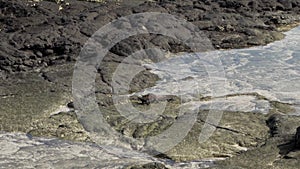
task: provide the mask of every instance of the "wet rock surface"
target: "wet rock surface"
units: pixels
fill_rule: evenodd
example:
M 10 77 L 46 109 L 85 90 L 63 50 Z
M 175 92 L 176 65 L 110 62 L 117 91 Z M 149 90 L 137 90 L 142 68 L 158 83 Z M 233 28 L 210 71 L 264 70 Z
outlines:
M 211 159 L 229 159 L 217 163 L 217 168 L 271 168 L 297 168 L 299 164 L 299 132 L 297 128 L 300 123 L 299 117 L 281 115 L 293 111 L 290 105 L 272 101 L 269 114 L 252 113 L 240 111 L 226 111 L 219 125 L 215 126 L 216 132 L 207 143 L 201 143 L 197 141 L 208 112 L 203 110 L 199 111 L 195 124 L 184 140 L 174 148 L 158 156 L 173 161 L 187 161 L 187 163 L 171 165 L 163 160 L 145 155 L 129 158 L 124 153 L 125 149 L 104 149 L 96 145 L 81 143 L 66 142 L 59 140 L 52 141 L 40 139 L 31 139 L 32 136 L 55 137 L 66 140 L 90 142 L 96 142 L 85 128 L 76 115 L 76 105 L 72 105 L 72 75 L 75 62 L 81 49 L 88 38 L 97 30 L 114 19 L 134 13 L 145 12 L 164 12 L 172 14 L 191 22 L 200 28 L 211 41 L 214 47 L 218 49 L 239 48 L 266 44 L 285 37 L 280 31 L 289 29 L 300 20 L 300 3 L 296 0 L 275 0 L 267 1 L 263 0 L 255 1 L 248 0 L 236 1 L 227 0 L 189 1 L 166 0 L 156 1 L 129 1 L 98 3 L 70 0 L 59 3 L 52 1 L 31 2 L 24 0 L 0 1 L 0 130 L 10 132 L 25 132 L 27 136 L 20 134 L 1 134 L 1 149 L 9 148 L 9 151 L 1 151 L 2 166 L 27 167 L 49 167 L 116 168 L 120 167 L 135 168 L 200 168 L 206 165 L 194 164 L 192 160 Z M 176 96 L 166 95 L 152 97 L 151 94 L 141 95 L 132 95 L 131 100 L 133 106 L 140 110 L 149 110 L 149 104 L 155 104 L 162 101 L 168 101 L 166 110 L 155 122 L 143 124 L 136 124 L 125 118 L 115 108 L 112 97 L 111 79 L 116 68 L 123 59 L 134 52 L 144 48 L 157 47 L 174 53 L 188 51 L 187 47 L 175 40 L 158 35 L 141 35 L 128 38 L 114 46 L 104 59 L 97 74 L 95 91 L 99 107 L 104 111 L 104 115 L 107 121 L 118 133 L 136 139 L 142 139 L 159 134 L 172 125 L 179 116 L 179 111 L 182 100 Z M 155 85 L 159 77 L 148 71 L 143 71 L 135 77 L 130 85 L 130 92 L 134 93 Z M 54 165 L 49 158 L 50 153 L 62 155 L 53 157 Z M 198 96 L 200 100 L 211 101 L 209 97 Z M 255 95 L 258 100 L 265 100 L 265 96 Z M 28 159 L 23 159 L 24 155 L 30 155 Z M 144 162 L 150 164 L 138 164 L 137 161 Z M 153 62 L 157 61 L 161 58 L 153 58 Z M 32 159 L 38 162 L 33 166 Z M 14 158 L 8 157 L 15 152 Z M 131 155 L 137 153 L 129 151 Z M 112 154 L 109 150 L 115 150 Z
M 53 138 L 52 139 L 46 138 L 34 137 L 28 134 L 14 133 L 10 133 L 0 132 L 0 142 L 1 150 L 0 155 L 1 163 L 0 161 L 1 168 L 77 168 L 111 168 L 116 169 L 120 168 L 129 169 L 162 169 L 181 168 L 185 169 L 192 168 L 202 168 L 206 166 L 212 166 L 214 163 L 208 160 L 195 162 L 177 163 L 173 161 L 153 157 L 147 154 L 132 150 L 125 149 L 117 146 L 108 146 L 98 145 L 94 143 L 87 143 L 61 140 Z
M 11 134 L 1 133 L 0 136 L 1 151 L 0 155 L 1 163 L 1 168 L 25 168 L 23 167 L 32 168 L 74 168 L 72 167 L 81 168 L 127 168 L 136 168 L 135 165 L 145 166 L 148 168 L 166 168 L 163 163 L 163 162 L 147 155 L 136 152 L 126 150 L 126 149 L 101 146 L 95 144 L 68 142 L 55 139 L 49 139 L 30 137 L 23 134 Z
M 296 147 L 297 143 L 295 139 L 297 136 L 296 127 L 299 122 L 299 117 L 289 117 L 277 115 L 277 123 L 282 124 L 278 126 L 278 130 L 284 130 L 289 128 L 290 130 L 280 134 L 278 133 L 265 141 L 264 144 L 259 145 L 255 148 L 251 149 L 248 151 L 224 161 L 218 162 L 219 166 L 218 168 L 249 168 L 251 166 L 250 168 L 272 168 L 276 169 L 283 168 L 289 168 L 296 169 L 300 163 L 299 149 Z M 292 121 L 296 122 L 293 124 L 288 124 Z M 274 130 L 271 126 L 270 131 Z M 275 117 L 273 116 L 270 118 L 272 119 Z M 255 161 L 255 163 L 252 162 Z

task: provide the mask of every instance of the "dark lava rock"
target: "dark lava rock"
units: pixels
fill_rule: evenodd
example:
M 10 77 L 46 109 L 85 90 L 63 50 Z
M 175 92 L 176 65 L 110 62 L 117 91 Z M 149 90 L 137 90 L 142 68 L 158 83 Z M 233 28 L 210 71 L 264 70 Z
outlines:
M 278 114 L 274 114 L 270 116 L 266 122 L 270 130 L 269 132 L 270 132 L 271 137 L 284 137 L 290 135 L 294 135 L 296 129 L 300 121 L 299 121 L 300 119 L 295 117 L 291 117 L 286 115 Z
M 143 104 L 149 104 L 154 102 L 169 101 L 167 102 L 171 101 L 174 101 L 176 98 L 176 96 L 168 95 L 155 95 L 150 93 L 150 94 L 143 95 L 142 97 L 139 97 L 139 99 L 142 103 Z
M 296 148 L 300 148 L 300 127 L 298 127 L 295 135 L 295 142 Z
M 162 164 L 158 163 L 150 163 L 142 165 L 128 167 L 125 169 L 168 169 L 167 167 Z
M 270 129 L 270 132 L 271 136 L 275 136 L 279 134 L 283 134 L 281 133 L 280 133 L 281 117 L 280 115 L 276 114 L 274 115 L 273 115 L 267 120 L 267 124 Z
M 73 110 L 74 106 L 74 103 L 73 102 L 69 102 L 67 105 L 68 108 L 72 108 Z
M 163 12 L 178 16 L 198 26 L 208 36 L 215 48 L 241 48 L 256 45 L 263 45 L 279 39 L 283 37 L 275 28 L 279 26 L 287 25 L 299 21 L 300 3 L 298 0 L 257 0 L 259 1 L 247 0 L 238 1 L 230 0 L 219 0 L 221 1 L 209 0 L 202 1 L 194 0 L 189 1 L 173 0 L 159 0 L 155 1 L 135 0 L 118 3 L 111 1 L 104 3 L 94 3 L 82 1 L 68 0 L 68 5 L 65 3 L 58 4 L 54 1 L 31 2 L 22 0 L 0 0 L 0 69 L 9 72 L 30 71 L 42 67 L 60 64 L 75 61 L 81 49 L 86 41 L 93 33 L 106 24 L 113 20 L 123 16 L 141 12 Z M 112 52 L 116 54 L 121 58 L 130 54 L 139 49 L 154 47 L 158 47 L 166 50 L 178 52 L 186 50 L 184 47 L 173 40 L 163 37 L 151 35 L 141 35 L 121 42 L 112 48 Z M 60 5 L 64 8 L 59 10 Z

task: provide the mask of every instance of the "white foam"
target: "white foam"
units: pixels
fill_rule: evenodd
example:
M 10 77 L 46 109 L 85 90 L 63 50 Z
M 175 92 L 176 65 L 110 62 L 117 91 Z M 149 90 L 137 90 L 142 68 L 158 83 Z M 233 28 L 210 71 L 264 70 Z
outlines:
M 270 106 L 269 102 L 265 100 L 257 100 L 256 97 L 252 96 L 245 96 L 241 95 L 243 96 L 237 96 L 225 98 L 219 98 L 213 99 L 209 101 L 192 101 L 184 104 L 184 105 L 188 105 L 192 107 L 201 109 L 202 110 L 214 110 L 229 111 L 238 112 L 236 111 L 243 112 L 253 112 L 266 114 L 269 112 Z
M 258 93 L 272 100 L 293 104 L 300 104 L 300 30 L 300 26 L 286 33 L 286 38 L 282 40 L 270 44 L 266 46 L 254 47 L 246 49 L 238 49 L 218 51 L 218 54 L 223 66 L 225 78 L 221 76 L 219 80 L 227 81 L 218 88 L 223 88 L 221 93 L 216 92 L 216 86 L 212 87 L 211 82 L 212 79 L 207 71 L 207 67 L 212 66 L 217 66 L 212 63 L 205 60 L 205 56 L 216 55 L 216 50 L 206 54 L 200 53 L 198 55 L 186 54 L 180 55 L 159 63 L 146 65 L 154 70 L 151 71 L 158 75 L 162 80 L 158 82 L 156 86 L 146 89 L 143 93 L 166 94 L 170 94 L 190 97 L 196 93 L 206 96 L 224 96 L 229 94 L 250 93 Z M 252 104 L 252 108 L 247 108 L 247 111 L 251 110 L 255 111 L 255 106 L 251 98 L 247 104 L 236 98 L 235 110 L 243 110 L 244 104 L 248 105 Z M 226 105 L 223 110 L 228 109 Z M 263 112 L 269 107 L 266 106 Z

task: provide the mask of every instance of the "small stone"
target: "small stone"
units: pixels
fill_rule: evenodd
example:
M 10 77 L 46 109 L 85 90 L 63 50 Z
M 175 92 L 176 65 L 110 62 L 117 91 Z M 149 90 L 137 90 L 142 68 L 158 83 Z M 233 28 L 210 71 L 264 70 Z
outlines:
M 22 65 L 19 65 L 17 69 L 19 70 L 17 71 L 25 71 L 26 70 L 26 66 Z
M 55 52 L 51 49 L 47 49 L 45 52 L 45 54 L 50 55 L 54 53 Z
M 229 25 L 226 25 L 225 29 L 227 30 L 225 31 L 235 31 L 235 28 L 231 25 L 227 24 Z
M 214 29 L 217 31 L 224 31 L 225 29 L 225 28 L 221 26 L 218 26 Z
M 34 137 L 29 133 L 26 133 L 27 138 L 29 138 L 30 140 Z
M 29 60 L 25 60 L 24 63 L 25 66 L 32 67 L 34 66 L 33 62 Z
M 41 57 L 39 58 L 43 57 L 43 54 L 39 51 L 37 51 L 36 54 L 36 56 Z

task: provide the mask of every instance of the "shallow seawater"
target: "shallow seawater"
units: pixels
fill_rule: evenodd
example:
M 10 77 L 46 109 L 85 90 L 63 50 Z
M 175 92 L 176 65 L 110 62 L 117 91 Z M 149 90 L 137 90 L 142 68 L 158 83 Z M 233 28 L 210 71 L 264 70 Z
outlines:
M 270 106 L 269 102 L 258 100 L 253 95 L 258 94 L 266 98 L 270 101 L 276 101 L 290 104 L 295 107 L 295 111 L 294 115 L 300 115 L 300 100 L 300 26 L 285 33 L 286 37 L 283 40 L 272 43 L 265 46 L 253 47 L 245 49 L 237 49 L 217 51 L 213 51 L 205 53 L 187 54 L 177 55 L 172 58 L 159 63 L 145 65 L 151 68 L 153 73 L 157 74 L 161 79 L 156 86 L 146 89 L 143 93 L 166 94 L 178 95 L 184 98 L 189 98 L 197 96 L 211 96 L 217 98 L 224 98 L 223 107 L 213 107 L 217 109 L 234 111 L 255 112 L 268 113 Z M 194 104 L 204 107 L 202 102 L 194 98 Z M 211 102 L 220 102 L 220 99 L 212 99 Z M 210 60 L 211 56 L 218 59 Z M 236 98 L 227 97 L 232 95 Z M 216 86 L 214 83 L 220 83 Z M 216 70 L 217 73 L 211 72 Z M 221 64 L 217 63 L 219 60 Z
M 71 142 L 55 139 L 31 137 L 27 135 L 19 133 L 8 133 L 0 132 L 0 145 L 1 149 L 0 154 L 0 168 L 75 168 L 123 168 L 129 165 L 153 163 L 161 163 L 172 168 L 206 168 L 215 164 L 213 161 L 208 159 L 207 160 L 181 163 L 176 163 L 170 160 L 158 159 L 142 153 L 118 147 L 95 145 L 97 144 L 78 142 Z

